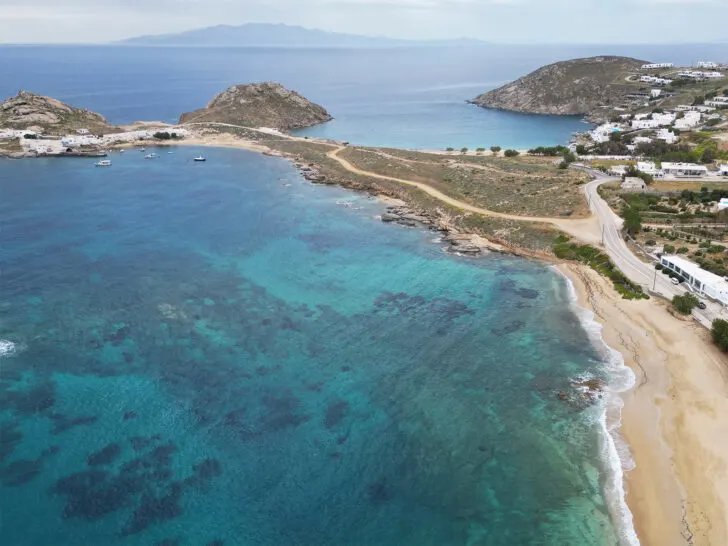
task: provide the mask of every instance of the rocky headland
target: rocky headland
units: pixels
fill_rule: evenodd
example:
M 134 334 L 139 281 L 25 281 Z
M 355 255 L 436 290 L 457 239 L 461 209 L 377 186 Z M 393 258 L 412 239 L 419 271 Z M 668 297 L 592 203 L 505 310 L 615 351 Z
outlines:
M 70 133 L 85 129 L 94 134 L 108 133 L 115 129 L 101 115 L 85 109 L 73 107 L 52 98 L 21 90 L 16 96 L 7 99 L 0 103 L 0 128 L 33 131 L 40 133 L 59 135 Z
M 288 89 L 278 83 L 266 82 L 246 85 L 235 85 L 216 95 L 205 108 L 183 114 L 180 118 L 180 123 L 221 123 L 255 128 L 260 127 L 272 128 L 281 131 L 288 131 L 312 126 L 332 120 L 332 116 L 321 106 L 313 103 L 296 92 Z
M 606 119 L 614 107 L 619 106 L 635 88 L 625 80 L 629 75 L 636 73 L 645 62 L 637 59 L 614 56 L 601 56 L 558 62 L 541 68 L 511 83 L 478 96 L 470 102 L 481 107 L 533 114 L 554 115 L 582 115 L 592 120 Z

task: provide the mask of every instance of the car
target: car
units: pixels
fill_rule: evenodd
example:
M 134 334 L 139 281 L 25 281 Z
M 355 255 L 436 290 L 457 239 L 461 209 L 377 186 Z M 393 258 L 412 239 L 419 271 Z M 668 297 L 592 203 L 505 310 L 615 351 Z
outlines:
M 670 280 L 673 285 L 679 285 L 680 283 L 679 279 L 675 277 L 671 277 Z
M 702 310 L 705 310 L 707 307 L 706 303 L 703 301 L 699 301 L 697 305 L 698 308 Z

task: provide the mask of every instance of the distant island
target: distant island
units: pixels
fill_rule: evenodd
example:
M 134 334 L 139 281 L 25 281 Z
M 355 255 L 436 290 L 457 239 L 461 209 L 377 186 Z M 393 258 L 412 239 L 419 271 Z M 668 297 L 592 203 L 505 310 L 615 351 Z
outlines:
M 298 47 L 321 48 L 331 47 L 372 48 L 427 46 L 485 45 L 485 42 L 469 39 L 421 41 L 345 34 L 282 24 L 247 24 L 237 26 L 221 25 L 191 30 L 179 33 L 134 37 L 115 43 L 119 45 L 142 46 L 228 47 Z
M 591 119 L 609 116 L 612 109 L 621 105 L 636 88 L 625 79 L 632 73 L 636 73 L 645 62 L 637 59 L 614 56 L 602 56 L 558 62 L 541 68 L 509 84 L 476 97 L 470 102 L 482 107 L 525 113 L 553 115 L 584 115 Z

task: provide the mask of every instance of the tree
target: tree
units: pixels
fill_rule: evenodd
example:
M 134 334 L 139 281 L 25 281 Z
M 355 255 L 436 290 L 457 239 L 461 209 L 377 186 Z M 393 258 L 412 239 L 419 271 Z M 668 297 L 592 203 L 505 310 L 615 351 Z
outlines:
M 728 351 L 728 321 L 721 319 L 716 319 L 712 324 L 711 332 L 714 342 L 724 351 Z
M 717 159 L 717 154 L 715 149 L 711 148 L 706 148 L 702 154 L 701 161 L 706 164 L 710 164 Z
M 620 132 L 616 131 L 611 133 L 609 138 L 611 142 L 621 142 L 622 138 L 622 136 Z
M 569 162 L 565 161 L 567 160 L 562 160 L 559 164 L 559 169 L 565 170 L 569 168 Z
M 463 147 L 462 149 L 461 147 L 461 153 L 466 154 L 468 152 L 468 148 L 467 147 Z
M 692 104 L 695 106 L 699 105 L 703 105 L 705 102 L 705 97 L 703 96 L 696 96 L 694 99 Z
M 627 207 L 623 212 L 624 222 L 624 227 L 627 232 L 631 235 L 633 235 L 641 230 L 642 224 L 642 219 L 641 215 L 638 210 L 631 207 Z
M 517 156 L 521 154 L 516 150 L 512 149 L 509 149 L 504 152 L 505 157 L 509 157 L 510 158 Z
M 485 148 L 481 147 L 479 147 L 475 150 L 478 152 L 484 152 L 485 150 Z
M 681 296 L 679 295 L 674 297 L 672 301 L 673 308 L 680 313 L 685 315 L 689 315 L 699 302 L 698 298 L 694 295 L 689 293 Z
M 588 154 L 588 150 L 585 145 L 580 144 L 576 146 L 576 153 L 579 155 L 586 155 Z
M 499 153 L 501 151 L 501 147 L 499 146 L 491 146 L 490 149 L 491 152 L 495 154 Z
M 567 163 L 567 165 L 576 161 L 577 158 L 572 151 L 566 150 L 563 154 L 563 162 Z
M 455 150 L 454 149 L 453 147 L 447 147 L 446 150 L 447 152 L 451 152 Z

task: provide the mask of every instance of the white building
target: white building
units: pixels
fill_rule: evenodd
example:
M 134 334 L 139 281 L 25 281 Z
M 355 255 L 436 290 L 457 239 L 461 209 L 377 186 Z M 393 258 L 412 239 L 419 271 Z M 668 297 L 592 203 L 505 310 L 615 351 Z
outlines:
M 621 185 L 621 189 L 629 191 L 634 191 L 645 190 L 646 184 L 642 178 L 636 177 L 626 177 Z
M 652 119 L 657 121 L 661 126 L 666 126 L 670 125 L 674 122 L 676 118 L 676 113 L 667 112 L 662 114 L 656 113 L 652 113 Z
M 666 128 L 662 128 L 657 131 L 656 137 L 658 140 L 662 140 L 669 144 L 673 144 L 679 141 L 679 137 L 672 132 Z
M 662 173 L 666 176 L 682 178 L 691 177 L 701 177 L 707 175 L 708 171 L 707 167 L 700 165 L 689 163 L 682 163 L 662 162 Z
M 711 79 L 722 78 L 723 74 L 721 72 L 713 71 L 715 72 L 695 71 L 682 71 L 678 73 L 679 77 L 683 78 L 694 79 Z
M 648 137 L 640 136 L 633 138 L 633 143 L 635 144 L 650 143 L 652 142 L 652 138 Z
M 728 176 L 728 164 L 724 164 L 719 166 L 719 172 L 721 176 Z
M 636 119 L 631 122 L 631 128 L 637 130 L 648 129 L 652 129 L 660 127 L 659 121 L 652 119 L 644 119 L 638 120 Z
M 662 92 L 662 90 L 660 89 L 651 89 L 650 94 L 651 98 L 658 98 L 661 96 Z
M 89 130 L 84 128 L 80 128 L 82 129 L 78 129 L 77 132 L 80 135 L 87 135 L 89 134 Z
M 665 267 L 681 276 L 690 286 L 694 291 L 701 295 L 714 299 L 728 306 L 728 283 L 721 277 L 705 270 L 701 268 L 696 264 L 678 256 L 663 256 L 660 258 L 660 263 Z
M 620 126 L 614 123 L 606 123 L 599 126 L 592 130 L 589 134 L 593 141 L 598 143 L 605 142 L 609 141 L 612 134 L 620 132 Z
M 728 198 L 721 198 L 719 202 L 718 203 L 717 208 L 719 212 L 723 210 L 728 209 Z
M 650 64 L 646 64 L 642 65 L 641 69 L 644 70 L 653 70 L 669 68 L 675 67 L 673 63 L 652 63 Z
M 684 113 L 684 117 L 676 120 L 674 123 L 674 128 L 681 130 L 685 130 L 697 127 L 700 123 L 702 115 L 700 112 L 694 111 L 689 111 Z
M 637 163 L 637 170 L 640 172 L 651 175 L 653 176 L 657 174 L 657 170 L 656 166 L 654 162 L 646 161 L 641 161 Z
M 714 62 L 710 61 L 700 61 L 696 64 L 697 68 L 710 69 L 716 69 L 718 68 L 718 64 Z
M 608 170 L 608 174 L 612 175 L 613 176 L 618 176 L 620 177 L 625 175 L 627 171 L 627 166 L 625 165 L 612 165 Z
M 673 80 L 671 79 L 662 78 L 651 76 L 640 76 L 640 82 L 645 83 L 649 83 L 657 85 L 668 85 L 672 84 Z

